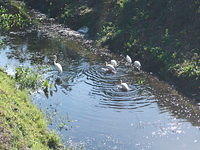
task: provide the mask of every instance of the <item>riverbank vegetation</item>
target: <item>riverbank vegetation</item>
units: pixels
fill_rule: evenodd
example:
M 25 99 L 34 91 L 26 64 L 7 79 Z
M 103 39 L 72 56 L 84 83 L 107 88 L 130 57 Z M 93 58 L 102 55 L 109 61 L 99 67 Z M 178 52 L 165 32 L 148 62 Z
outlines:
M 60 142 L 60 138 L 54 133 L 47 130 L 47 122 L 44 117 L 43 113 L 34 105 L 30 102 L 28 91 L 31 90 L 35 90 L 39 87 L 47 90 L 50 84 L 46 80 L 42 80 L 42 78 L 38 74 L 31 70 L 26 68 L 17 68 L 15 77 L 9 76 L 0 69 L 0 149 L 8 150 L 15 149 L 39 149 L 43 150 L 54 149 L 63 149 L 63 148 Z M 24 29 L 31 25 L 31 19 L 25 7 L 25 4 L 20 2 L 11 0 L 5 1 L 0 0 L 0 32 L 17 31 Z M 0 39 L 0 47 L 4 45 L 4 39 Z
M 45 91 L 49 91 L 49 90 L 52 86 L 52 85 L 48 80 L 43 78 L 41 74 L 37 73 L 42 71 L 41 70 L 40 68 L 35 68 L 36 70 L 29 68 L 22 67 L 18 67 L 17 69 L 16 67 L 15 79 L 17 83 L 17 86 L 21 89 L 27 89 L 31 90 L 35 91 L 33 90 L 43 89 Z
M 181 1 L 163 0 L 164 1 L 142 0 L 115 0 L 117 1 L 103 0 L 96 1 L 84 0 L 77 1 L 71 0 L 62 0 L 58 1 L 48 0 L 26 0 L 22 1 L 6 0 L 0 0 L 0 31 L 22 30 L 32 24 L 32 20 L 24 4 L 40 10 L 58 21 L 75 30 L 83 26 L 88 26 L 90 35 L 99 45 L 107 47 L 113 52 L 124 55 L 129 54 L 135 60 L 139 60 L 143 63 L 143 68 L 147 71 L 156 73 L 166 80 L 172 80 L 177 81 L 181 88 L 188 88 L 188 93 L 199 90 L 200 72 L 200 45 L 199 41 L 200 25 L 199 16 L 200 2 L 196 0 L 189 1 L 185 0 Z M 45 88 L 49 88 L 49 83 L 45 81 L 43 82 L 38 82 L 39 76 L 23 68 L 18 68 L 15 78 L 8 76 L 0 69 L 0 149 L 61 149 L 59 137 L 47 130 L 47 124 L 42 113 L 30 102 L 26 88 L 36 88 L 39 84 Z M 4 44 L 1 39 L 0 46 Z M 16 85 L 21 86 L 18 89 Z
M 8 0 L 0 0 L 0 31 L 3 32 L 13 30 L 21 30 L 29 26 L 30 26 L 31 22 L 32 22 L 24 3 L 18 1 Z
M 94 39 L 98 45 L 108 47 L 113 52 L 124 55 L 128 54 L 135 60 L 141 60 L 143 69 L 149 72 L 154 72 L 163 79 L 175 83 L 180 87 L 189 93 L 196 92 L 200 89 L 199 85 L 200 79 L 200 46 L 199 39 L 200 31 L 199 10 L 200 2 L 196 0 L 188 1 L 171 1 L 165 0 L 161 1 L 133 0 L 119 0 L 113 1 L 107 0 L 93 1 L 79 0 L 81 1 L 65 0 L 56 1 L 48 0 L 28 0 L 18 1 L 10 0 L 4 1 L 0 0 L 1 6 L 1 18 L 0 23 L 1 29 L 6 30 L 21 29 L 29 25 L 33 22 L 25 6 L 25 4 L 41 11 L 49 16 L 54 18 L 59 22 L 64 24 L 72 29 L 76 30 L 83 26 L 88 26 L 90 37 Z
M 83 26 L 88 26 L 91 37 L 100 45 L 108 47 L 111 51 L 122 54 L 128 54 L 135 60 L 141 60 L 143 67 L 146 71 L 157 73 L 163 79 L 176 82 L 182 87 L 187 87 L 189 93 L 194 90 L 199 91 L 200 71 L 200 45 L 199 40 L 200 30 L 199 26 L 200 26 L 199 16 L 200 2 L 196 0 L 189 1 L 185 0 L 172 1 L 166 0 L 159 1 L 148 0 L 119 0 L 113 1 L 107 0 L 93 1 L 79 0 L 81 1 L 65 0 L 56 1 L 48 0 L 42 0 L 38 1 L 28 0 L 24 0 L 28 5 L 40 10 L 48 15 L 55 18 L 60 22 L 75 30 Z
M 13 77 L 9 76 L 1 70 L 0 71 L 0 127 L 0 149 L 9 149 L 7 150 L 14 149 L 39 149 L 43 150 L 54 149 L 61 149 L 60 138 L 55 134 L 47 130 L 47 122 L 45 121 L 43 113 L 35 106 L 31 102 L 28 96 L 27 90 L 23 89 L 17 89 L 16 87 L 17 83 Z

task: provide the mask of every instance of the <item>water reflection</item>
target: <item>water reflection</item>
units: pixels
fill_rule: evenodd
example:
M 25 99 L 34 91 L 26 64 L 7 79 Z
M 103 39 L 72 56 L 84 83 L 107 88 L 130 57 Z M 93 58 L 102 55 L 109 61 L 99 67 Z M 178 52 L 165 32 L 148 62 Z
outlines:
M 157 81 L 157 79 L 153 78 L 149 78 L 149 84 L 153 86 L 155 90 L 151 90 L 152 92 L 156 97 L 159 101 L 157 102 L 158 108 L 159 108 L 161 113 L 163 113 L 170 112 L 171 114 L 172 115 L 178 119 L 184 119 L 184 121 L 186 121 L 191 122 L 193 126 L 199 126 L 200 120 L 200 107 L 197 105 L 191 100 L 183 96 L 174 89 L 174 88 L 167 84 L 163 84 L 162 82 Z

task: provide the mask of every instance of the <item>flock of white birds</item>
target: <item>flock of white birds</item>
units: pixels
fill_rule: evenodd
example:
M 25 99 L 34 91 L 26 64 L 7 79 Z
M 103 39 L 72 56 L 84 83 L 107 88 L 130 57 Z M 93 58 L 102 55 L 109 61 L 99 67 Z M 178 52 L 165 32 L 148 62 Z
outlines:
M 110 64 L 106 62 L 106 68 L 102 68 L 102 70 L 106 71 L 108 73 L 113 73 L 113 74 L 117 73 L 116 68 L 118 65 L 117 61 L 115 60 L 111 60 Z M 124 82 L 123 83 L 121 79 L 120 81 L 120 85 L 118 85 L 118 88 L 122 90 L 123 91 L 128 91 L 132 89 L 128 86 L 128 84 Z M 60 63 L 56 62 L 57 61 L 57 57 L 58 56 L 54 55 L 54 64 L 57 69 L 60 72 L 58 73 L 62 73 L 63 71 L 62 67 Z M 138 61 L 134 61 L 133 66 L 134 67 L 139 71 L 140 71 L 141 67 L 141 63 Z M 126 55 L 126 60 L 129 65 L 133 64 L 132 63 L 132 58 L 131 60 L 130 56 Z

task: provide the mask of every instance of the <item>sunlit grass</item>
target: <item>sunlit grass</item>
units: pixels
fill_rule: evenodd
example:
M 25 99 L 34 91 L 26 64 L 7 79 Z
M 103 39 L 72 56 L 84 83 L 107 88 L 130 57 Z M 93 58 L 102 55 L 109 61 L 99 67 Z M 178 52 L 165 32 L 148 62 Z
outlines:
M 192 61 L 186 60 L 184 62 L 180 64 L 176 64 L 176 65 L 172 67 L 172 70 L 175 70 L 175 73 L 179 76 L 184 77 L 188 77 L 192 78 L 196 80 L 199 80 L 200 75 L 200 71 L 199 60 L 195 62 L 196 61 L 190 60 Z
M 17 90 L 15 87 L 16 83 L 13 78 L 8 76 L 2 71 L 0 71 L 0 122 L 1 130 L 0 134 L 1 138 L 0 143 L 0 149 L 36 149 L 40 150 L 53 149 L 61 149 L 59 137 L 55 134 L 47 130 L 47 123 L 42 112 L 37 109 L 31 102 L 29 99 L 27 91 L 23 90 Z

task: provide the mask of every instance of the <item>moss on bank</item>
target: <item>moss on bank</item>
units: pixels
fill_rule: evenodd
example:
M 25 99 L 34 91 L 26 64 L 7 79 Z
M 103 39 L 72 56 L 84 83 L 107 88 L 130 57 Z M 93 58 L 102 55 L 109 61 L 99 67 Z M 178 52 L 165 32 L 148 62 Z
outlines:
M 13 78 L 7 75 L 0 69 L 0 149 L 6 149 L 10 150 L 15 149 L 35 149 L 40 150 L 57 149 L 61 149 L 60 141 L 59 137 L 55 134 L 47 130 L 47 123 L 44 118 L 44 116 L 41 111 L 32 104 L 28 96 L 27 91 L 23 90 L 19 90 L 15 88 L 16 83 Z

